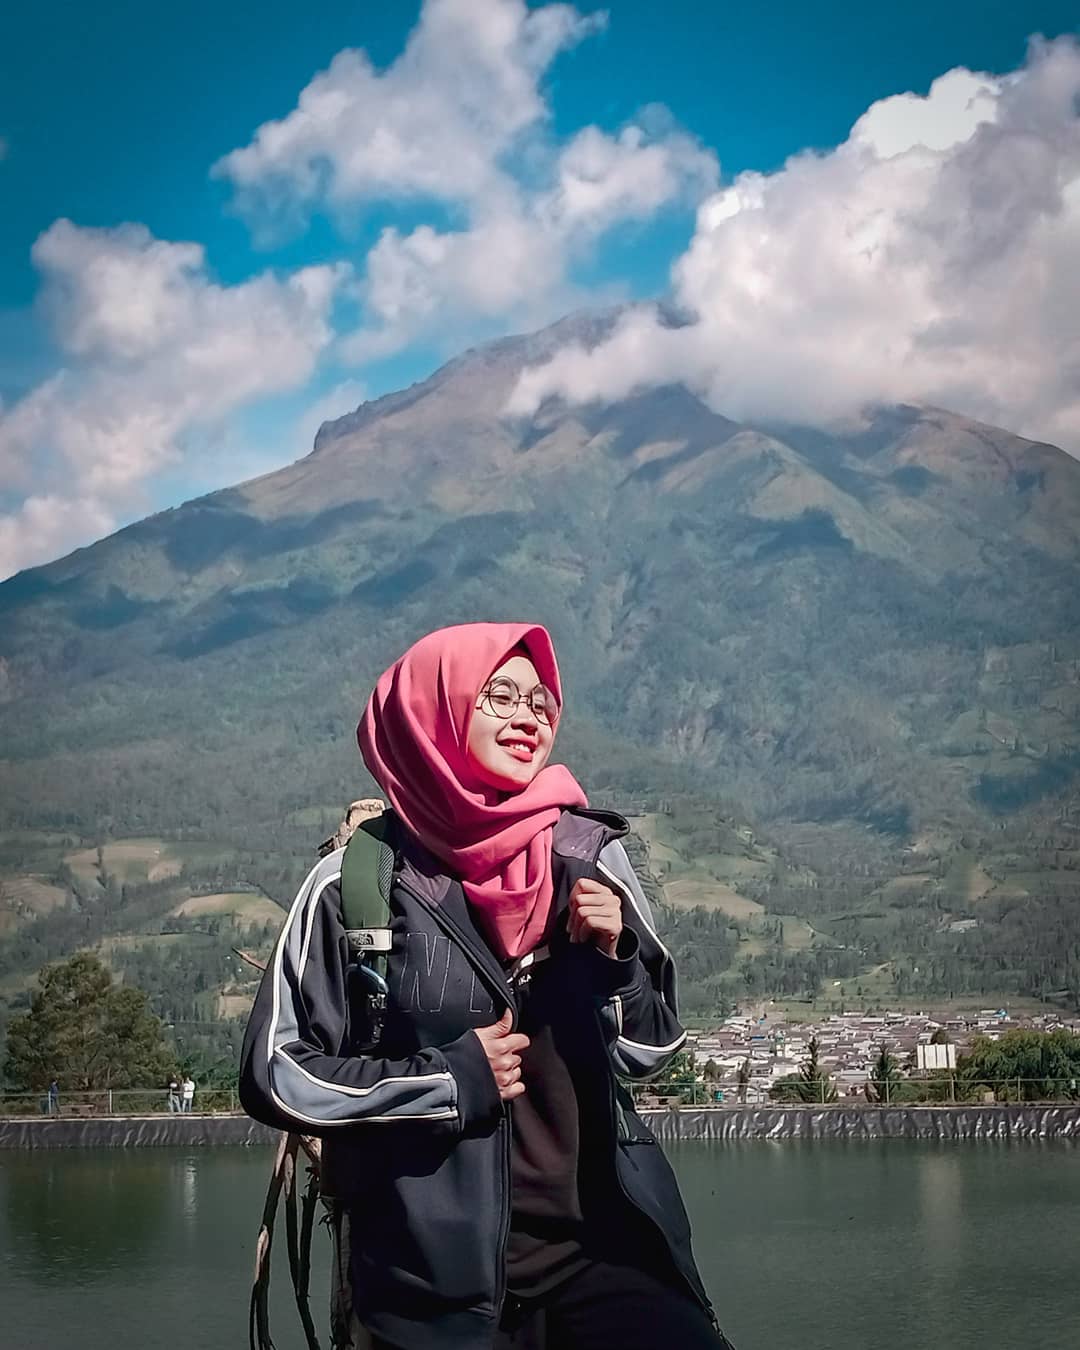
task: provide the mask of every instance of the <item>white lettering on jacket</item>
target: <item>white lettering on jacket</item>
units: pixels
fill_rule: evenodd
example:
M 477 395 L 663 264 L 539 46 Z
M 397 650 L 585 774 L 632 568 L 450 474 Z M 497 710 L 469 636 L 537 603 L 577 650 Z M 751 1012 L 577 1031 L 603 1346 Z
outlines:
M 445 935 L 408 931 L 405 941 L 405 956 L 399 986 L 399 1005 L 408 1012 L 442 1012 L 449 972 L 452 952 L 450 938 Z

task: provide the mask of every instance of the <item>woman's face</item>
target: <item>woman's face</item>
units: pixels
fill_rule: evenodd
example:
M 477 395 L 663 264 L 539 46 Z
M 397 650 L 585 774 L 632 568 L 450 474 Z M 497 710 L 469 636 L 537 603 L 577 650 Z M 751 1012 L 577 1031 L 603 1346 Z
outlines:
M 546 721 L 536 715 L 528 698 L 541 682 L 533 662 L 525 655 L 513 654 L 493 672 L 476 698 L 468 733 L 467 746 L 471 767 L 484 783 L 505 792 L 519 791 L 528 785 L 544 766 L 549 756 L 554 736 L 553 719 Z M 507 718 L 498 717 L 492 710 L 499 702 L 505 702 L 508 687 L 501 681 L 511 681 L 522 698 Z M 484 695 L 494 688 L 502 697 L 492 702 Z

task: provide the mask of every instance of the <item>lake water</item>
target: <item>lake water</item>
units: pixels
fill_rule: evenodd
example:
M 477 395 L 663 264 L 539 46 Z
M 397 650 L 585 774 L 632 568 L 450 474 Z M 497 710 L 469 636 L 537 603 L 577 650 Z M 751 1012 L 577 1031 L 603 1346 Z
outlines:
M 737 1350 L 973 1350 L 1012 1346 L 1030 1350 L 1075 1350 L 1080 1344 L 1080 1149 L 1071 1145 L 895 1142 L 683 1144 L 669 1146 L 690 1208 L 702 1272 Z M 0 1347 L 4 1350 L 74 1350 L 243 1349 L 253 1244 L 271 1161 L 268 1152 L 242 1149 L 148 1150 L 0 1153 Z M 287 1272 L 278 1265 L 274 1333 L 279 1350 L 303 1344 L 287 1297 Z M 320 1229 L 312 1288 L 321 1327 L 325 1324 L 326 1240 Z M 284 1258 L 283 1219 L 277 1256 Z

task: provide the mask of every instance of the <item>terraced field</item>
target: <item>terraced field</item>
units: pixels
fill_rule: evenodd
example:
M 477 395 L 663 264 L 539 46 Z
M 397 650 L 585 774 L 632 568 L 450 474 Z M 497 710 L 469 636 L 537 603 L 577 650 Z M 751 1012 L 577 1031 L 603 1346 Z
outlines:
M 65 903 L 66 895 L 63 889 L 36 875 L 15 874 L 0 879 L 0 936 L 8 934 L 34 918 L 50 913 Z
M 285 911 L 278 904 L 261 894 L 249 892 L 225 893 L 193 896 L 183 901 L 170 911 L 172 915 L 193 918 L 209 915 L 231 915 L 238 926 L 247 927 L 269 923 L 280 924 L 285 916 Z

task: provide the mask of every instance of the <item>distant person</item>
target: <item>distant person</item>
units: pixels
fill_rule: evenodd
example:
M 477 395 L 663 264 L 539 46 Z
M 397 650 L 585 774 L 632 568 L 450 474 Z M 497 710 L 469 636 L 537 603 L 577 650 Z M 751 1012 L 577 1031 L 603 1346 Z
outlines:
M 323 1135 L 325 1184 L 333 1195 L 345 1300 L 334 1345 L 405 1350 L 594 1350 L 719 1349 L 730 1344 L 719 1334 L 692 1254 L 685 1211 L 671 1170 L 618 1079 L 657 1075 L 686 1041 L 676 1015 L 674 969 L 620 840 L 629 828 L 615 813 L 592 811 L 570 770 L 547 762 L 563 708 L 559 674 L 549 633 L 528 624 L 472 624 L 437 631 L 418 642 L 378 680 L 357 732 L 365 763 L 394 808 L 383 820 L 394 854 L 389 899 L 393 927 L 384 1011 L 372 1032 L 370 987 L 350 959 L 341 902 L 342 849 L 324 856 L 301 886 L 260 989 L 245 1038 L 239 1093 L 248 1113 L 279 1128 Z
M 48 1115 L 56 1115 L 59 1113 L 59 1099 L 60 1091 L 58 1081 L 54 1078 L 50 1083 L 48 1088 L 47 1097 Z
M 180 1083 L 174 1074 L 170 1079 L 167 1091 L 167 1100 L 169 1113 L 179 1113 L 181 1109 L 180 1090 Z
M 182 1109 L 184 1113 L 191 1113 L 195 1091 L 195 1082 L 188 1073 L 184 1079 L 182 1086 Z

